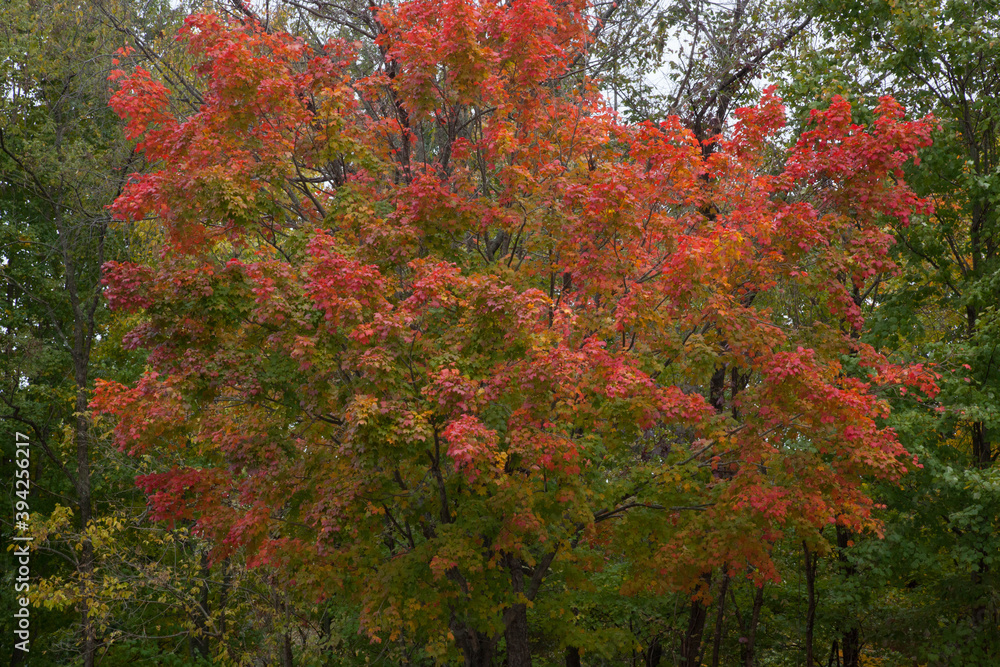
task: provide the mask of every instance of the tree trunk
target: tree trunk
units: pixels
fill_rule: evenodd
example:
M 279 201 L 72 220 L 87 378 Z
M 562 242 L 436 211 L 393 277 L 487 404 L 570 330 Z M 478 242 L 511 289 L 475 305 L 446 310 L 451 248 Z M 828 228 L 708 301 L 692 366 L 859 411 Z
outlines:
M 512 617 L 505 630 L 505 638 L 507 646 L 507 667 L 531 667 L 531 656 L 528 638 L 528 629 L 526 605 L 518 604 L 513 607 Z
M 843 634 L 842 641 L 843 667 L 860 667 L 860 649 L 859 630 L 855 626 Z
M 707 616 L 707 607 L 698 600 L 692 600 L 691 608 L 687 630 L 682 640 L 681 647 L 681 666 L 686 667 L 699 667 L 701 650 L 701 643 Z
M 718 604 L 713 642 L 712 659 L 712 667 L 718 667 L 719 665 L 721 644 L 724 626 L 724 620 L 727 594 L 730 580 L 727 571 L 723 571 L 719 592 L 717 596 Z
M 973 458 L 975 466 L 982 469 L 989 468 L 993 462 L 993 456 L 992 447 L 986 436 L 984 423 L 980 421 L 972 423 L 971 434 Z
M 700 667 L 702 654 L 702 638 L 707 618 L 707 607 L 697 599 L 692 601 L 688 626 L 681 642 L 681 666 L 686 667 Z M 719 363 L 715 369 L 710 381 L 709 390 L 709 401 L 716 412 L 720 414 L 726 410 L 725 394 L 727 373 L 727 367 L 726 363 Z M 701 211 L 708 219 L 714 220 L 716 216 L 714 205 L 708 205 Z M 703 149 L 706 157 L 715 149 L 709 144 L 704 144 Z M 712 572 L 708 572 L 704 577 L 708 586 L 711 585 Z M 720 352 L 724 353 L 728 346 L 728 342 L 722 341 Z
M 71 245 L 74 234 L 66 228 L 62 207 L 61 192 L 53 208 L 53 219 L 60 239 L 64 273 L 64 288 L 70 303 L 73 321 L 71 352 L 76 390 L 74 431 L 76 450 L 76 471 L 75 486 L 82 534 L 80 555 L 78 565 L 81 584 L 80 623 L 83 667 L 94 667 L 97 646 L 96 633 L 89 612 L 87 585 L 93 574 L 94 560 L 93 544 L 85 535 L 92 518 L 92 494 L 89 456 L 91 441 L 88 390 L 90 356 L 96 332 L 95 313 L 100 301 L 99 293 L 95 293 L 87 304 L 81 301 L 80 289 L 77 283 L 77 266 Z M 97 229 L 99 240 L 96 260 L 103 264 L 103 244 L 104 228 L 99 224 Z
M 92 519 L 92 507 L 89 462 L 89 418 L 87 414 L 88 401 L 85 387 L 86 379 L 86 369 L 81 382 L 79 367 L 77 373 L 78 388 L 75 409 L 76 413 L 75 428 L 77 470 L 76 475 L 76 491 L 82 534 L 86 535 L 87 528 Z M 89 612 L 87 585 L 93 573 L 94 565 L 94 555 L 93 546 L 89 538 L 83 536 L 78 564 L 80 577 L 81 599 L 79 610 L 81 615 L 80 622 L 81 643 L 83 663 L 84 667 L 94 667 L 97 647 L 96 634 Z
M 450 624 L 450 628 L 455 638 L 455 642 L 463 654 L 465 667 L 493 667 L 497 640 L 477 631 L 453 618 Z
M 192 654 L 204 660 L 210 660 L 209 625 L 209 586 L 210 570 L 207 551 L 203 550 L 200 556 L 200 571 L 201 577 L 199 606 L 192 611 L 193 617 L 194 632 L 190 635 Z
M 756 661 L 755 650 L 755 636 L 763 604 L 764 594 L 764 588 L 763 585 L 757 589 L 754 600 L 751 617 L 749 623 L 746 633 L 746 641 L 743 645 L 742 655 L 744 667 L 753 667 Z
M 282 667 L 294 667 L 292 646 L 290 633 L 286 632 L 283 637 L 282 648 Z
M 841 644 L 843 659 L 843 667 L 860 667 L 860 635 L 858 626 L 856 624 L 842 633 Z M 838 551 L 838 557 L 842 565 L 845 575 L 849 577 L 855 575 L 855 568 L 846 557 L 846 551 L 851 534 L 848 529 L 838 524 L 836 528 Z
M 523 603 L 517 603 L 505 613 L 506 626 L 505 631 L 505 637 L 507 649 L 507 667 L 531 667 L 531 655 L 528 637 L 527 606 Z M 511 576 L 512 588 L 515 594 L 524 594 L 524 579 L 520 560 L 512 557 L 507 560 Z
M 663 652 L 663 647 L 658 636 L 653 639 L 645 657 L 645 663 L 646 667 L 658 667 L 661 661 Z
M 805 634 L 806 654 L 806 667 L 812 667 L 814 660 L 814 630 L 816 606 L 815 581 L 818 559 L 818 555 L 810 551 L 807 543 L 803 540 L 803 545 L 805 564 L 805 570 L 807 590 L 807 606 Z
M 571 646 L 566 648 L 565 659 L 565 667 L 581 667 L 580 655 L 579 648 Z
M 226 610 L 228 603 L 232 577 L 231 563 L 228 557 L 222 562 L 222 579 L 219 602 L 219 629 L 218 642 L 224 645 L 226 643 L 227 621 Z
M 835 664 L 837 667 L 841 667 L 839 644 L 838 639 L 833 639 L 831 646 L 831 652 L 830 656 L 828 660 L 827 667 L 834 667 Z

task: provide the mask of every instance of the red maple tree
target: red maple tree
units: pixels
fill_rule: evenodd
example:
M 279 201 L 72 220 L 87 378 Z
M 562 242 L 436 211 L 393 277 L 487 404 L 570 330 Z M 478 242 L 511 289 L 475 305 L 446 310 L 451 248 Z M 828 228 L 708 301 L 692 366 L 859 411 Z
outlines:
M 378 642 L 405 634 L 439 660 L 462 655 L 468 664 L 489 665 L 503 636 L 510 665 L 530 664 L 527 609 L 543 594 L 557 601 L 605 557 L 628 561 L 635 589 L 699 591 L 704 573 L 719 567 L 777 580 L 769 546 L 790 530 L 816 532 L 833 521 L 854 530 L 877 529 L 863 477 L 897 478 L 912 462 L 892 431 L 878 425 L 887 408 L 876 389 L 902 385 L 933 393 L 931 374 L 919 367 L 896 367 L 857 339 L 860 291 L 872 273 L 892 271 L 886 226 L 926 209 L 901 179 L 900 167 L 929 141 L 930 121 L 907 122 L 895 101 L 883 98 L 871 128 L 852 125 L 849 104 L 838 97 L 787 152 L 776 137 L 786 115 L 772 89 L 708 150 L 674 117 L 663 123 L 625 124 L 604 104 L 593 82 L 566 72 L 587 41 L 582 3 L 420 1 L 377 11 L 382 66 L 371 77 L 352 79 L 353 46 L 337 41 L 315 54 L 298 39 L 208 15 L 191 16 L 183 33 L 204 89 L 202 110 L 183 119 L 173 115 L 167 90 L 146 71 L 120 72 L 113 104 L 157 171 L 134 179 L 113 208 L 120 219 L 159 218 L 168 238 L 155 265 L 110 264 L 106 292 L 113 307 L 145 314 L 125 344 L 149 350 L 149 370 L 135 388 L 101 382 L 92 406 L 116 418 L 115 441 L 125 451 L 156 455 L 165 472 L 138 479 L 159 519 L 193 519 L 221 557 L 239 548 L 309 594 L 357 599 L 364 629 Z M 552 576 L 567 586 L 544 588 Z

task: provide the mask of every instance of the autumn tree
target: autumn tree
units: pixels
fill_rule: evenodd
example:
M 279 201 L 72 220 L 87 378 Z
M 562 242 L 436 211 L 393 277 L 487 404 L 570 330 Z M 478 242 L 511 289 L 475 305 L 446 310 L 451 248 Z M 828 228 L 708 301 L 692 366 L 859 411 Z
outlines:
M 876 420 L 887 412 L 875 386 L 934 391 L 922 368 L 894 366 L 855 335 L 863 320 L 851 291 L 876 271 L 892 269 L 882 215 L 901 222 L 927 207 L 900 179 L 900 169 L 929 136 L 928 122 L 905 122 L 899 104 L 884 98 L 870 127 L 852 125 L 850 105 L 837 98 L 787 154 L 775 138 L 786 114 L 772 90 L 755 108 L 741 109 L 733 132 L 701 141 L 677 119 L 629 126 L 612 114 L 587 78 L 571 85 L 560 78 L 588 46 L 584 4 L 527 1 L 504 4 L 408 2 L 373 13 L 380 69 L 361 79 L 350 78 L 353 45 L 332 39 L 321 52 L 248 18 L 229 24 L 210 14 L 190 17 L 181 35 L 197 62 L 204 103 L 196 113 L 177 115 L 166 89 L 141 68 L 119 73 L 114 105 L 156 171 L 133 178 L 112 210 L 126 221 L 158 217 L 167 237 L 157 262 L 107 264 L 107 295 L 115 309 L 142 314 L 125 344 L 150 349 L 149 369 L 135 386 L 101 382 L 92 406 L 117 420 L 115 442 L 123 451 L 155 457 L 170 469 L 138 478 L 157 518 L 188 522 L 213 544 L 216 561 L 242 548 L 300 595 L 357 603 L 363 632 L 405 657 L 471 665 L 530 665 L 538 627 L 566 647 L 595 650 L 570 613 L 573 593 L 608 563 L 621 561 L 630 575 L 623 591 L 679 592 L 708 599 L 707 573 L 719 568 L 735 578 L 779 581 L 772 545 L 791 530 L 817 541 L 828 524 L 877 531 L 862 476 L 897 479 L 913 462 L 893 433 Z M 861 379 L 844 371 L 843 354 L 867 370 Z M 777 306 L 791 295 L 799 310 L 791 317 Z M 732 370 L 713 391 L 719 366 Z

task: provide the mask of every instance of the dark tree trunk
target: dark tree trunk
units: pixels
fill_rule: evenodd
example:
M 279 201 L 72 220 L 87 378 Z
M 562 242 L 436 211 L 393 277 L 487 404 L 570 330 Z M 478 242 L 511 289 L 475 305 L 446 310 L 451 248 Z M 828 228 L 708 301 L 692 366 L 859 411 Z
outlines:
M 292 645 L 290 633 L 286 632 L 283 637 L 282 648 L 282 667 L 294 667 Z
M 827 667 L 841 667 L 839 644 L 838 639 L 833 639 L 831 646 L 831 652 L 828 660 Z
M 480 632 L 475 631 L 464 623 L 460 623 L 453 619 L 450 627 L 455 638 L 455 643 L 463 653 L 465 667 L 494 667 L 494 656 L 496 648 L 496 640 Z
M 531 667 L 531 656 L 528 633 L 527 608 L 524 603 L 517 603 L 505 613 L 506 626 L 505 631 L 505 637 L 507 648 L 507 667 Z M 513 590 L 517 595 L 525 592 L 521 561 L 515 558 L 509 558 L 508 563 Z
M 208 660 L 210 656 L 209 629 L 209 588 L 210 570 L 207 551 L 202 551 L 200 561 L 201 578 L 199 608 L 193 609 L 193 623 L 195 630 L 190 637 L 192 653 L 201 659 Z
M 76 458 L 77 467 L 75 481 L 81 528 L 85 535 L 86 528 L 92 519 L 92 504 L 89 462 L 90 440 L 88 400 L 86 388 L 87 360 L 78 358 L 76 374 L 78 387 L 75 406 L 76 416 L 75 424 Z M 94 667 L 97 648 L 96 632 L 89 613 L 89 603 L 86 592 L 86 584 L 93 575 L 94 565 L 94 554 L 92 542 L 85 536 L 82 541 L 78 567 L 81 578 L 80 626 L 83 667 Z M 74 356 L 79 351 L 75 349 Z
M 646 667 L 656 667 L 659 665 L 662 658 L 663 650 L 662 644 L 658 636 L 653 639 L 653 640 L 645 656 L 645 663 Z
M 707 617 L 707 607 L 698 600 L 692 600 L 687 630 L 681 642 L 681 666 L 686 667 L 700 667 L 701 643 Z
M 580 655 L 579 648 L 571 646 L 566 648 L 565 659 L 565 667 L 581 667 Z
M 332 632 L 332 616 L 328 607 L 323 613 L 320 620 L 321 647 L 321 651 L 323 658 L 323 663 L 324 667 L 329 667 L 334 664 L 335 657 L 334 648 L 331 644 L 332 640 L 331 634 Z
M 843 659 L 843 667 L 860 667 L 860 634 L 858 626 L 854 625 L 842 633 L 841 644 Z M 849 577 L 854 576 L 855 569 L 846 556 L 846 550 L 851 537 L 850 530 L 837 524 L 836 529 L 838 549 L 838 557 L 842 565 L 845 575 Z
M 92 518 L 92 494 L 89 456 L 91 441 L 88 389 L 90 356 L 96 332 L 95 313 L 100 301 L 99 292 L 91 296 L 89 302 L 82 300 L 80 287 L 77 282 L 78 270 L 72 245 L 75 232 L 66 227 L 60 194 L 59 201 L 54 208 L 54 223 L 59 234 L 64 268 L 64 287 L 70 303 L 72 315 L 72 333 L 71 354 L 76 391 L 74 431 L 76 450 L 76 471 L 75 484 L 81 529 L 84 535 Z M 84 667 L 94 667 L 97 648 L 96 630 L 90 617 L 87 593 L 81 591 L 80 620 L 81 641 Z M 84 536 L 78 565 L 83 588 L 93 575 L 94 565 L 94 554 L 92 542 Z M 97 224 L 98 240 L 96 262 L 103 264 L 105 222 Z
M 810 551 L 807 543 L 803 540 L 803 545 L 805 564 L 805 570 L 807 590 L 807 606 L 805 634 L 806 654 L 806 667 L 812 667 L 814 660 L 814 629 L 816 608 L 815 581 L 818 559 L 818 555 Z
M 78 393 L 76 408 L 78 416 L 76 422 L 77 458 L 76 491 L 80 512 L 81 529 L 85 531 L 92 519 L 89 462 L 89 434 L 85 412 L 87 408 L 86 392 L 82 388 Z M 80 628 L 84 667 L 94 667 L 97 646 L 95 629 L 89 614 L 89 604 L 86 591 L 86 582 L 90 580 L 94 567 L 94 554 L 92 542 L 85 536 L 81 541 L 82 545 L 78 566 L 81 577 Z
M 754 600 L 751 617 L 746 632 L 746 641 L 743 645 L 742 655 L 744 667 L 753 667 L 756 661 L 755 650 L 755 637 L 763 605 L 764 593 L 764 588 L 762 586 L 757 589 Z
M 717 367 L 710 381 L 709 394 L 710 402 L 718 414 L 724 412 L 726 407 L 725 397 L 727 366 L 723 364 Z M 724 342 L 723 347 L 728 346 Z
M 222 579 L 219 602 L 219 638 L 221 642 L 225 642 L 227 626 L 227 621 L 226 610 L 231 586 L 232 576 L 230 558 L 225 558 L 222 564 Z M 327 635 L 329 634 L 327 625 Z
M 985 430 L 985 426 L 983 422 L 973 422 L 972 427 L 971 436 L 974 465 L 983 469 L 990 467 L 993 462 L 993 456 L 992 447 L 986 436 Z
M 528 634 L 527 611 L 525 604 L 517 604 L 512 609 L 511 620 L 507 625 L 505 631 L 505 638 L 507 646 L 507 667 L 531 667 L 531 655 Z
M 860 667 L 860 648 L 859 631 L 856 627 L 849 630 L 843 634 L 842 639 L 843 667 Z
M 729 579 L 728 572 L 723 571 L 720 585 L 720 589 L 717 596 L 718 603 L 713 642 L 712 657 L 712 667 L 718 667 L 719 665 L 722 636 L 723 636 L 726 601 L 726 597 L 729 585 Z

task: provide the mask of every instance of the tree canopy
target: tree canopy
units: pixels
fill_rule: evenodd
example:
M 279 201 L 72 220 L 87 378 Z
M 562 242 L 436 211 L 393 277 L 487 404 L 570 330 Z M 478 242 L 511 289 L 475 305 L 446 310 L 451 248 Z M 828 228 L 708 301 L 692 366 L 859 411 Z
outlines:
M 81 32 L 129 41 L 96 57 L 113 90 L 65 112 L 66 84 L 40 72 L 18 106 L 8 95 L 3 164 L 5 319 L 5 423 L 29 428 L 55 469 L 34 478 L 55 500 L 32 500 L 36 551 L 79 553 L 70 567 L 52 562 L 36 586 L 52 654 L 87 665 L 143 659 L 155 664 L 584 664 L 985 664 L 998 637 L 995 557 L 994 326 L 992 107 L 983 95 L 993 46 L 971 46 L 951 14 L 983 15 L 972 36 L 996 35 L 979 5 L 943 7 L 924 24 L 907 8 L 824 3 L 792 23 L 773 12 L 792 5 L 592 6 L 585 2 L 403 2 L 370 6 L 291 1 L 182 9 L 106 5 Z M 673 102 L 650 94 L 646 76 L 671 29 L 692 54 L 675 69 Z M 830 88 L 835 53 L 857 55 L 857 80 Z M 910 30 L 933 30 L 942 48 L 930 56 Z M 37 160 L 69 135 L 77 141 L 64 159 Z M 71 412 L 46 408 L 60 391 L 76 401 Z M 52 281 L 63 283 L 67 304 L 41 294 Z M 34 116 L 54 130 L 29 139 Z M 752 93 L 755 76 L 784 81 Z M 807 54 L 793 63 L 780 57 L 787 46 Z M 708 43 L 715 61 L 694 58 Z M 43 259 L 34 247 L 63 250 Z M 101 132 L 77 130 L 81 117 Z M 854 24 L 877 38 L 856 39 Z M 826 30 L 828 46 L 808 43 Z

